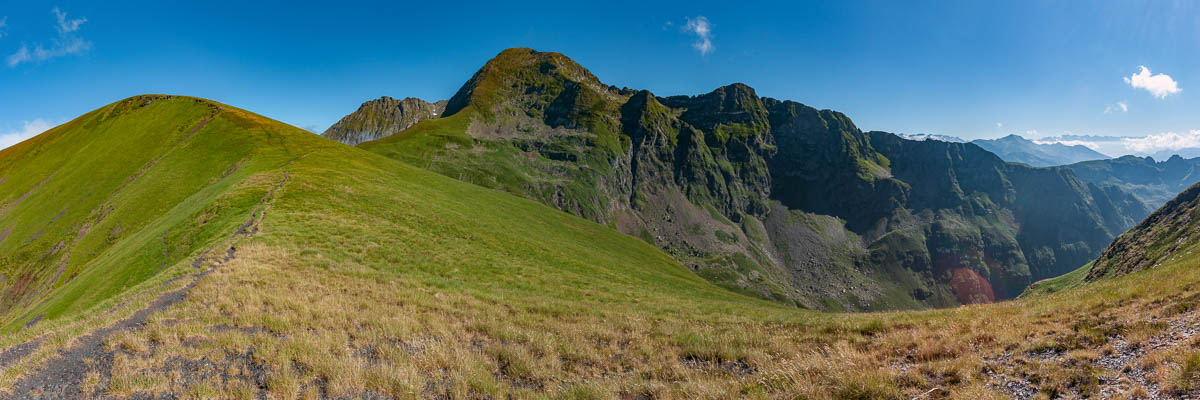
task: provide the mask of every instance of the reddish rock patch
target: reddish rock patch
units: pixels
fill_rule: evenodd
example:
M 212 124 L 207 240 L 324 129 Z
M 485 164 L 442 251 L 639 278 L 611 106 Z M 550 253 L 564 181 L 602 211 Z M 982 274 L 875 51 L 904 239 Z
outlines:
M 956 296 L 961 304 L 991 303 L 995 301 L 995 296 L 994 291 L 989 282 L 973 270 L 966 268 L 959 268 L 952 271 L 952 276 L 951 285 Z

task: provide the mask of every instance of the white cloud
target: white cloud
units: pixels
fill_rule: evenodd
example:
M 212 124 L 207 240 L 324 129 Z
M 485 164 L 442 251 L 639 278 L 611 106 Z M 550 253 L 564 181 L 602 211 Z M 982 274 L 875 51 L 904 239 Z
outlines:
M 699 16 L 695 19 L 687 18 L 687 24 L 682 28 L 684 31 L 697 36 L 697 41 L 691 45 L 703 55 L 707 55 L 716 49 L 712 41 L 713 36 L 712 31 L 713 26 L 705 16 Z
M 1027 136 L 1032 137 L 1033 137 L 1039 134 L 1040 133 L 1036 130 L 1028 130 L 1025 132 Z
M 1124 112 L 1128 112 L 1128 106 L 1126 102 L 1122 101 L 1114 104 L 1107 105 L 1104 111 L 1105 115 L 1116 111 Z
M 0 17 L 0 38 L 4 37 L 6 35 L 7 21 L 7 16 L 3 16 L 5 17 Z
M 59 8 L 56 7 L 51 10 L 56 16 L 58 24 L 57 30 L 62 34 L 70 33 L 79 30 L 80 25 L 88 21 L 86 18 L 80 18 L 71 20 L 67 20 L 66 13 L 62 12 Z
M 1142 137 L 1132 138 L 1123 138 L 1122 142 L 1127 149 L 1133 152 L 1146 154 L 1164 150 L 1176 150 L 1186 148 L 1193 148 L 1200 147 L 1200 130 L 1192 130 L 1185 133 L 1166 132 L 1159 134 Z
M 66 14 L 56 7 L 51 11 L 55 14 L 57 24 L 55 28 L 58 33 L 57 37 L 51 40 L 51 45 L 47 47 L 41 44 L 37 44 L 32 47 L 24 45 L 6 58 L 6 62 L 10 68 L 26 62 L 38 62 L 64 56 L 83 52 L 91 48 L 91 42 L 85 40 L 76 33 L 87 20 L 86 18 L 68 19 Z
M 996 122 L 996 126 L 999 127 L 1003 127 L 1003 124 L 1000 122 Z
M 1157 98 L 1162 99 L 1169 95 L 1183 91 L 1178 86 L 1176 81 L 1168 75 L 1160 73 L 1158 74 L 1152 74 L 1149 68 L 1143 66 L 1139 66 L 1139 72 L 1124 78 L 1125 82 L 1135 88 L 1145 89 Z
M 33 137 L 53 127 L 52 123 L 46 120 L 38 118 L 31 121 L 23 121 L 23 127 L 19 130 L 6 133 L 0 133 L 0 149 L 4 149 Z

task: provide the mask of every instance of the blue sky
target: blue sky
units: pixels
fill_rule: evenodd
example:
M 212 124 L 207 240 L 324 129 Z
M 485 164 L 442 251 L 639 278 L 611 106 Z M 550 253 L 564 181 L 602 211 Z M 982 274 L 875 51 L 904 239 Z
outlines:
M 799 2 L 775 3 L 683 2 L 677 3 L 615 2 L 587 5 L 564 2 L 533 4 L 424 2 L 338 3 L 270 2 L 254 5 L 217 1 L 180 5 L 162 1 L 128 2 L 21 1 L 0 6 L 0 138 L 11 138 L 59 123 L 122 98 L 148 92 L 207 97 L 319 132 L 364 101 L 381 96 L 447 99 L 478 67 L 504 48 L 520 46 L 565 53 L 610 84 L 648 89 L 659 95 L 698 94 L 732 82 L 746 82 L 764 95 L 846 112 L 862 129 L 953 135 L 969 139 L 996 137 L 1011 133 L 1034 137 L 1069 134 L 1150 136 L 1174 140 L 1200 140 L 1200 63 L 1200 6 L 1193 2 L 1114 1 L 1092 2 L 1073 1 Z

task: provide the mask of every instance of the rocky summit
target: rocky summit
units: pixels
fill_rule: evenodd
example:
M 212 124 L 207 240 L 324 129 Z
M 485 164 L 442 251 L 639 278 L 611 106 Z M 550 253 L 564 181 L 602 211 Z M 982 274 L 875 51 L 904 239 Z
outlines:
M 325 131 L 321 136 L 350 145 L 387 137 L 405 130 L 421 121 L 437 117 L 445 110 L 447 101 L 443 100 L 432 103 L 416 98 L 407 98 L 400 100 L 386 96 L 365 102 L 354 112 L 344 117 Z

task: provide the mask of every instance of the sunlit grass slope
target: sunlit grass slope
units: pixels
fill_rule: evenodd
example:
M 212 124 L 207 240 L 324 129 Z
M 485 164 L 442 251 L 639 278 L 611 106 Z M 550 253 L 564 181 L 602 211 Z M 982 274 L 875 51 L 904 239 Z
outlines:
M 6 279 L 0 280 L 0 321 L 3 331 L 12 331 L 35 320 L 52 320 L 108 299 L 186 258 L 243 222 L 263 193 L 248 179 L 266 170 L 273 170 L 299 157 L 306 142 L 321 142 L 277 123 L 209 101 L 185 97 L 139 96 L 106 106 L 0 153 L 0 271 Z
M 197 281 L 185 300 L 152 317 L 145 326 L 107 338 L 106 346 L 116 353 L 111 366 L 95 365 L 85 381 L 92 395 L 117 397 L 298 398 L 385 396 L 398 398 L 1004 398 L 1004 382 L 1019 377 L 1046 396 L 1099 394 L 1098 379 L 1120 373 L 1094 364 L 1118 337 L 1144 341 L 1171 328 L 1162 322 L 1188 318 L 1200 302 L 1200 269 L 1195 258 L 1177 258 L 1162 267 L 1057 293 L 996 304 L 924 312 L 821 314 L 781 306 L 717 289 L 652 246 L 614 230 L 496 190 L 485 189 L 332 141 L 224 105 L 178 97 L 129 111 L 120 138 L 127 145 L 141 145 L 160 131 L 132 129 L 159 110 L 178 112 L 173 120 L 185 132 L 174 140 L 194 152 L 168 146 L 130 163 L 135 173 L 151 160 L 163 156 L 141 178 L 164 175 L 161 185 L 144 188 L 143 203 L 160 197 L 165 204 L 125 210 L 143 216 L 136 232 L 119 238 L 83 264 L 80 275 L 45 294 L 46 301 L 24 306 L 6 317 L 20 328 L 22 315 L 45 312 L 47 320 L 0 339 L 1 348 L 41 334 L 42 347 L 0 373 L 0 387 L 8 387 L 74 341 L 78 331 L 110 323 L 104 311 L 129 298 L 127 308 L 143 304 L 143 291 L 164 290 L 157 283 L 194 270 L 192 261 L 210 249 L 201 265 L 220 261 L 226 246 L 236 246 L 236 256 Z M 100 182 L 110 171 L 65 166 L 86 149 L 107 146 L 101 130 L 81 130 L 56 165 L 35 156 L 15 157 L 5 152 L 5 170 L 21 173 L 20 188 L 32 187 L 49 174 L 32 162 L 79 183 Z M 1145 353 L 1161 388 L 1187 391 L 1190 347 Z M 253 235 L 232 237 L 251 214 L 265 215 Z M 23 202 L 3 218 L 40 218 Z M 34 140 L 50 142 L 72 130 L 70 124 Z M 55 269 L 32 256 L 15 267 Z M 190 139 L 185 133 L 210 114 L 212 119 Z M 162 267 L 164 232 L 172 248 L 165 268 Z M 195 189 L 191 193 L 173 194 L 170 182 Z M 80 120 L 100 120 L 103 109 Z M 1066 360 L 1041 358 L 1049 350 Z M 37 154 L 28 143 L 16 151 Z

